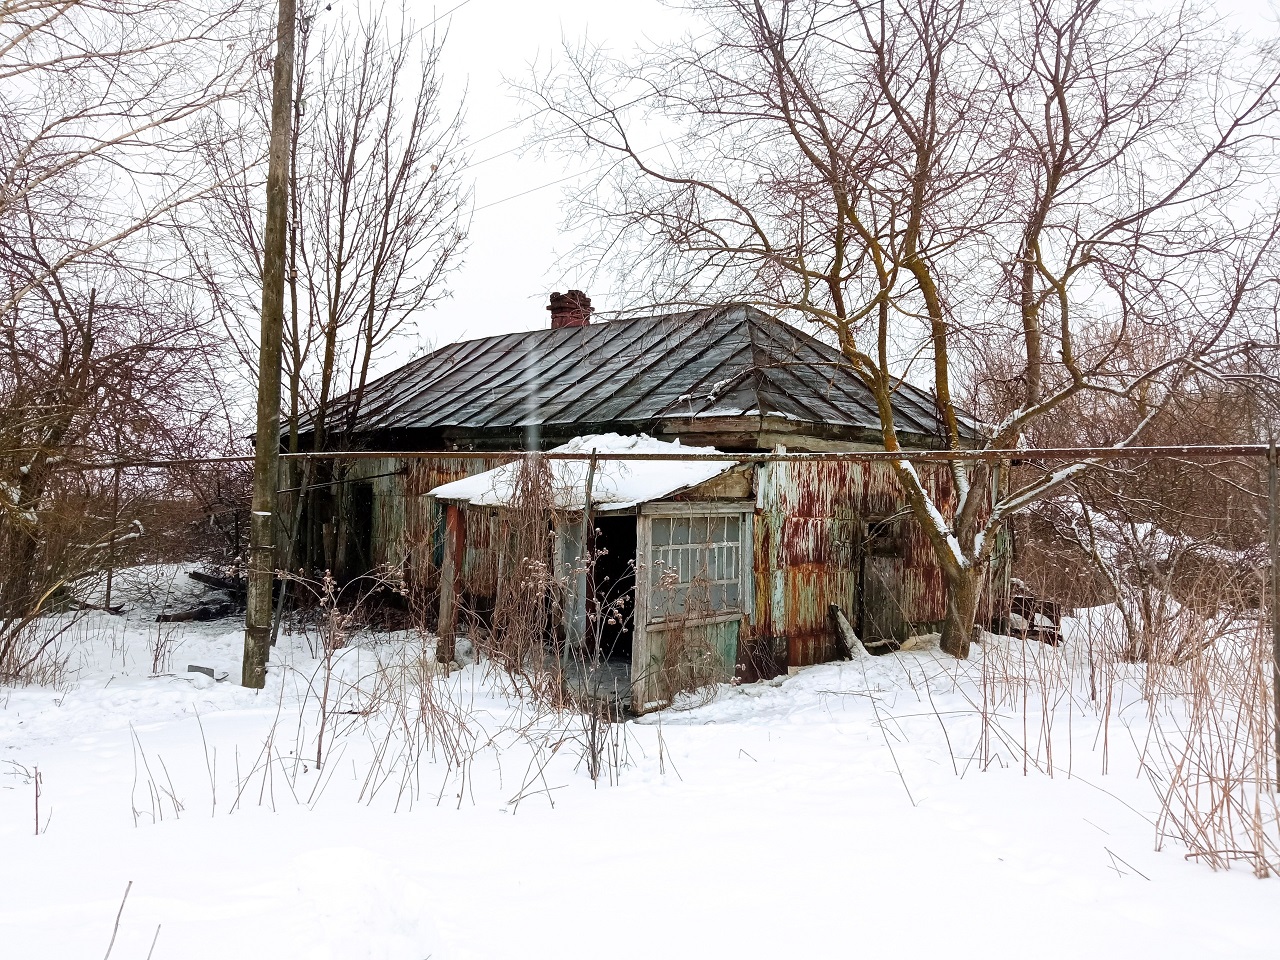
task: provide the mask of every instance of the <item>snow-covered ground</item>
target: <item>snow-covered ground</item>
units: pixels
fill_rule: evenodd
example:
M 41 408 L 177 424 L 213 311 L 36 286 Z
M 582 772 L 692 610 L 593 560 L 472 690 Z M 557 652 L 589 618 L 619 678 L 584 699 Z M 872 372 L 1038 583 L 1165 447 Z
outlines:
M 99 958 L 119 924 L 111 958 L 488 958 L 924 956 L 999 957 L 1280 957 L 1280 887 L 1242 869 L 1213 873 L 1171 841 L 1156 853 L 1157 795 L 1137 764 L 1148 713 L 1130 690 L 1107 726 L 1076 700 L 1029 689 L 1026 714 L 990 702 L 984 743 L 982 657 L 1042 672 L 1071 651 L 990 639 L 963 665 L 928 650 L 808 669 L 780 683 L 721 688 L 711 697 L 611 729 L 599 786 L 586 773 L 584 723 L 522 704 L 483 663 L 431 681 L 416 668 L 427 642 L 405 635 L 361 638 L 334 663 L 322 768 L 314 766 L 323 674 L 314 630 L 281 636 L 264 692 L 238 688 L 241 633 L 236 621 L 163 626 L 153 621 L 161 595 L 135 605 L 127 618 L 95 613 L 75 626 L 69 671 L 56 686 L 0 689 L 0 957 Z M 185 672 L 189 663 L 231 674 L 227 683 Z M 152 669 L 156 639 L 167 643 L 159 676 Z M 420 711 L 424 683 L 435 707 Z

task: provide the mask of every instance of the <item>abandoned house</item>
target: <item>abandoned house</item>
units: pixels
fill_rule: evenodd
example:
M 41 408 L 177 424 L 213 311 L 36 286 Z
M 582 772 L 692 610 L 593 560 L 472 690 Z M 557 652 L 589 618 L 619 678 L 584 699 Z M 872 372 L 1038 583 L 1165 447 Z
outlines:
M 441 635 L 447 639 L 479 624 L 494 607 L 518 494 L 522 450 L 580 453 L 580 460 L 544 459 L 555 520 L 551 563 L 564 587 L 556 630 L 568 647 L 586 645 L 621 667 L 636 711 L 666 702 L 674 675 L 695 655 L 711 665 L 708 676 L 754 680 L 837 658 L 842 647 L 829 610 L 838 606 L 859 636 L 873 643 L 935 630 L 945 614 L 945 585 L 928 541 L 906 508 L 889 464 L 865 461 L 753 462 L 750 453 L 883 450 L 876 404 L 835 348 L 750 306 L 738 304 L 668 315 L 590 322 L 590 300 L 577 290 L 551 296 L 549 328 L 446 345 L 368 385 L 354 414 L 340 405 L 332 421 L 352 424 L 338 441 L 346 448 L 388 453 L 348 463 L 341 501 L 351 529 L 339 565 L 351 571 L 402 563 L 411 581 L 437 599 Z M 903 447 L 924 450 L 942 445 L 931 397 L 904 382 L 896 393 L 894 416 Z M 950 471 L 930 465 L 920 472 L 942 503 L 950 501 Z M 679 454 L 704 453 L 698 460 L 610 460 L 608 454 Z M 987 599 L 1007 593 L 1007 570 L 997 562 Z M 466 451 L 468 456 L 396 457 L 396 451 Z

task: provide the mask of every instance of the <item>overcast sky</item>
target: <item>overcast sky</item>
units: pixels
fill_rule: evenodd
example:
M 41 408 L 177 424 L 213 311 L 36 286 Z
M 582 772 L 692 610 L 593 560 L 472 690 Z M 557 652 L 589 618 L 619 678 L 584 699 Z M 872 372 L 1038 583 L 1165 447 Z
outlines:
M 407 0 L 411 14 L 419 26 L 444 13 L 440 22 L 450 28 L 445 56 L 450 84 L 467 87 L 467 131 L 474 153 L 475 214 L 466 264 L 450 278 L 454 296 L 422 317 L 420 339 L 435 345 L 492 334 L 545 327 L 550 322 L 545 307 L 549 292 L 577 285 L 570 241 L 562 234 L 561 200 L 571 183 L 550 184 L 565 177 L 567 171 L 556 163 L 518 154 L 529 130 L 524 126 L 511 126 L 525 111 L 502 78 L 527 78 L 532 61 L 558 55 L 563 37 L 576 40 L 586 34 L 622 53 L 646 36 L 658 39 L 678 34 L 686 24 L 701 32 L 679 12 L 652 0 L 449 0 L 438 3 Z M 1269 30 L 1275 0 L 1215 0 L 1214 8 L 1250 30 Z M 589 289 L 597 310 L 616 306 L 608 289 Z
M 421 337 L 434 344 L 550 325 L 546 306 L 549 292 L 579 285 L 571 258 L 571 243 L 561 235 L 561 200 L 568 183 L 550 184 L 565 177 L 567 170 L 554 161 L 543 161 L 518 149 L 527 141 L 528 125 L 511 126 L 528 112 L 502 80 L 530 77 L 530 64 L 559 54 L 562 38 L 578 39 L 588 32 L 593 39 L 608 41 L 619 52 L 633 47 L 639 38 L 678 34 L 683 18 L 653 0 L 610 2 L 575 0 L 445 0 L 437 4 L 406 0 L 418 25 L 457 7 L 440 21 L 450 29 L 444 56 L 449 83 L 466 87 L 467 136 L 472 143 L 475 212 L 466 264 L 450 278 L 454 296 L 422 317 Z M 589 290 L 597 310 L 610 307 L 609 290 Z

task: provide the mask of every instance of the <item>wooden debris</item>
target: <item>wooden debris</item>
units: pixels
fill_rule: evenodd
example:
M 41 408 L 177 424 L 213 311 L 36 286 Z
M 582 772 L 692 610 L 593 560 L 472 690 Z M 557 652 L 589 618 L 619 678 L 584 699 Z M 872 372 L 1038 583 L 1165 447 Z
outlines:
M 836 649 L 843 659 L 853 659 L 857 657 L 869 656 L 869 652 L 855 633 L 844 613 L 838 605 L 830 604 L 828 612 L 828 617 L 834 634 Z
M 190 578 L 203 585 L 232 594 L 234 596 L 243 596 L 246 591 L 246 586 L 244 581 L 214 576 L 197 570 L 187 572 Z
M 219 603 L 202 605 L 184 610 L 161 614 L 157 616 L 156 621 L 165 623 L 176 622 L 209 621 L 219 619 L 235 612 L 237 605 L 229 600 Z

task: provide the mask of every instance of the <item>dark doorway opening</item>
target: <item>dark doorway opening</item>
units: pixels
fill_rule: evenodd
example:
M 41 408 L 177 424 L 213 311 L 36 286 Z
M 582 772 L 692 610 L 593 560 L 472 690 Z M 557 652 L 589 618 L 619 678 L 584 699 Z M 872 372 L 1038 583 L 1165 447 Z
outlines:
M 374 504 L 373 485 L 368 482 L 356 482 L 351 485 L 350 494 L 350 536 L 345 574 L 349 580 L 372 571 L 372 546 L 374 519 Z
M 594 570 L 591 609 L 600 613 L 599 622 L 593 623 L 592 642 L 598 635 L 600 656 L 604 659 L 630 662 L 632 651 L 632 623 L 634 611 L 635 567 L 637 544 L 637 519 L 634 515 L 615 516 L 599 516 L 594 517 L 596 559 Z

